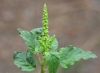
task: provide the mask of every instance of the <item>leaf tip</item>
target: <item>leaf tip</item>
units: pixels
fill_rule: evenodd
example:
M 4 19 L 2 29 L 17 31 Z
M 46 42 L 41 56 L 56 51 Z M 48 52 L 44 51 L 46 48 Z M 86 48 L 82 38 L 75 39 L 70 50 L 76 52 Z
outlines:
M 20 28 L 16 29 L 18 30 L 19 34 L 21 34 L 22 29 Z
M 92 56 L 93 59 L 98 57 L 94 54 L 93 58 Z

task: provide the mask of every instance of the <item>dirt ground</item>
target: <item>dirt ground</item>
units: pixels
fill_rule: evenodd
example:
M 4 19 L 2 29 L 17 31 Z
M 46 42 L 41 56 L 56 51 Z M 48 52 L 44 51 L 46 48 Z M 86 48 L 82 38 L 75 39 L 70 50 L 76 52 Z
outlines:
M 19 69 L 13 64 L 13 55 L 14 51 L 24 51 L 28 48 L 27 47 L 24 43 L 23 39 L 19 36 L 17 29 L 17 28 L 21 28 L 28 31 L 35 28 L 41 27 L 42 12 L 43 4 L 46 3 L 48 7 L 49 17 L 49 34 L 51 35 L 55 34 L 58 40 L 59 44 L 59 48 L 62 47 L 64 47 L 68 45 L 73 45 L 77 47 L 79 47 L 86 51 L 90 50 L 98 56 L 96 59 L 82 60 L 78 62 L 73 66 L 71 66 L 71 68 L 67 70 L 60 67 L 58 71 L 58 73 L 100 73 L 100 1 L 98 0 L 39 0 L 0 0 L 0 73 L 26 73 L 28 72 L 23 72 Z M 35 73 L 35 71 L 31 72 L 29 73 Z

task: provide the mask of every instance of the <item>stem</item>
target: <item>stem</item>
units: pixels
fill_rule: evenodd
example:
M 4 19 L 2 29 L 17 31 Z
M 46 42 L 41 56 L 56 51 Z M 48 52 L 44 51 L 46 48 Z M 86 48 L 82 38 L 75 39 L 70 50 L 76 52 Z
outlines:
M 41 73 L 45 73 L 44 64 L 45 64 L 45 60 L 44 57 L 42 62 L 41 60 L 38 52 L 37 55 L 41 68 Z M 37 73 L 38 73 L 38 70 L 36 68 Z
M 44 69 L 44 65 L 45 64 L 41 65 L 41 73 L 45 73 Z
M 43 57 L 44 56 L 44 52 L 43 51 L 43 55 L 42 54 L 43 60 L 41 63 L 41 73 L 45 73 L 45 67 L 44 69 L 45 62 L 45 58 Z

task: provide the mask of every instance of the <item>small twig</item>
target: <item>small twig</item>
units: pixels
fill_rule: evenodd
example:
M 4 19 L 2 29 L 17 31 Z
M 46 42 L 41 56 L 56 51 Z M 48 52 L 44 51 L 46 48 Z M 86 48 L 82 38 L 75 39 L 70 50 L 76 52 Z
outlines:
M 41 63 L 41 59 L 40 58 L 39 53 L 37 53 L 37 58 L 38 56 L 39 63 Z
M 49 68 L 44 69 L 47 71 L 48 69 Z
M 39 73 L 37 69 L 36 67 L 36 72 Z

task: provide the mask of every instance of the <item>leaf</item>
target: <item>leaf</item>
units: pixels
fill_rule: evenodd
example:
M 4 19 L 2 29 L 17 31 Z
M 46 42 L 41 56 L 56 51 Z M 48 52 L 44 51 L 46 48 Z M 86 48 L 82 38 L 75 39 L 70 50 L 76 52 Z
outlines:
M 42 28 L 36 28 L 31 30 L 32 33 L 41 34 L 42 32 Z
M 52 43 L 50 47 L 51 50 L 54 50 L 58 48 L 58 42 L 56 38 L 55 38 Z
M 30 31 L 34 34 L 35 34 L 36 38 L 43 36 L 42 35 L 42 28 L 37 28 Z
M 49 72 L 50 73 L 56 73 L 59 65 L 59 53 L 57 52 L 45 52 L 46 58 L 46 62 Z
M 33 53 L 35 53 L 35 49 L 36 50 L 38 46 L 40 46 L 39 43 L 38 39 L 37 38 L 38 35 L 36 33 L 39 31 L 41 31 L 37 28 L 35 29 L 30 32 L 23 30 L 20 28 L 18 28 L 19 33 L 20 35 L 24 40 L 26 45 L 28 46 L 30 52 L 31 51 Z M 36 51 L 36 52 L 37 52 L 38 51 Z
M 59 52 L 60 52 L 60 65 L 65 68 L 69 68 L 71 64 L 72 65 L 77 61 L 78 61 L 82 58 L 86 60 L 87 59 L 92 58 L 96 58 L 96 55 L 89 51 L 87 52 L 85 52 L 81 49 L 76 47 L 70 46 L 65 47 L 67 48 L 61 48 Z
M 35 70 L 36 66 L 36 60 L 33 58 L 31 53 L 29 52 L 15 52 L 13 58 L 14 60 L 14 64 L 18 66 L 22 71 L 26 71 L 31 72 L 29 71 Z

